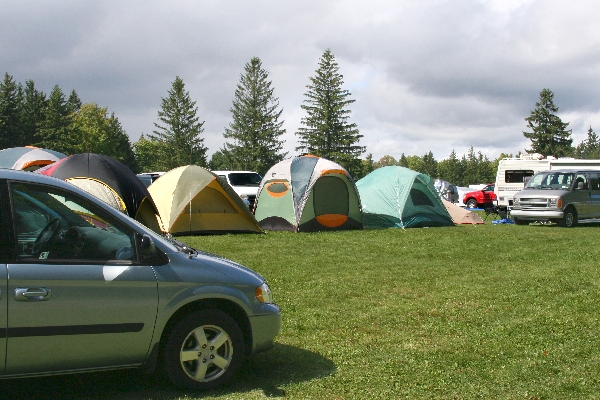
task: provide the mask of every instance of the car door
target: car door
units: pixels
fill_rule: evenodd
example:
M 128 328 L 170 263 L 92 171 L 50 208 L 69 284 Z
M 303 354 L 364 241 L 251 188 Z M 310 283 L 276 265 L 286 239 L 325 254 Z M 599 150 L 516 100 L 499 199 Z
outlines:
M 7 265 L 6 263 L 10 256 L 12 247 L 12 236 L 10 233 L 10 207 L 6 190 L 6 183 L 0 180 L 0 375 L 4 373 L 6 349 L 7 321 Z
M 6 360 L 6 374 L 38 373 L 142 364 L 147 354 L 153 333 L 158 301 L 157 283 L 152 266 L 137 264 L 136 249 L 137 234 L 117 218 L 87 199 L 71 192 L 53 187 L 12 181 L 9 185 L 16 246 L 14 259 L 6 265 L 9 278 L 5 297 L 8 305 Z
M 600 172 L 592 172 L 588 174 L 589 180 L 590 193 L 591 211 L 591 216 L 595 218 L 600 218 Z
M 592 211 L 591 194 L 587 174 L 584 172 L 577 172 L 575 176 L 575 181 L 573 191 L 569 202 L 575 205 L 578 214 L 578 218 L 581 219 L 589 218 L 593 215 Z M 582 184 L 580 190 L 580 183 Z

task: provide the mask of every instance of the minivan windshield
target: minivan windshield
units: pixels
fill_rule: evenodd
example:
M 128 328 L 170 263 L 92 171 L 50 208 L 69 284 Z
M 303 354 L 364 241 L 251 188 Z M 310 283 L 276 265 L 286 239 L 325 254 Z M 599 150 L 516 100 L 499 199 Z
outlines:
M 534 175 L 526 184 L 525 189 L 564 189 L 569 189 L 574 179 L 574 173 L 564 172 L 541 172 Z

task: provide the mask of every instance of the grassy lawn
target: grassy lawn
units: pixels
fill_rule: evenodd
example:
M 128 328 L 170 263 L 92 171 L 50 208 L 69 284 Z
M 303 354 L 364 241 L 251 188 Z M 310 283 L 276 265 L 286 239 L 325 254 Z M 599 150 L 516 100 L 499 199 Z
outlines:
M 547 226 L 491 225 L 440 228 L 300 234 L 280 232 L 261 235 L 189 236 L 182 240 L 195 247 L 223 255 L 254 269 L 267 278 L 283 311 L 283 326 L 274 349 L 248 359 L 231 385 L 217 391 L 202 394 L 180 391 L 134 370 L 36 379 L 0 381 L 0 392 L 10 397 L 149 399 L 251 399 L 271 397 L 334 399 L 356 398 L 459 399 L 485 398 L 514 399 L 567 399 L 600 398 L 599 294 L 600 290 L 600 226 L 585 226 L 569 229 Z

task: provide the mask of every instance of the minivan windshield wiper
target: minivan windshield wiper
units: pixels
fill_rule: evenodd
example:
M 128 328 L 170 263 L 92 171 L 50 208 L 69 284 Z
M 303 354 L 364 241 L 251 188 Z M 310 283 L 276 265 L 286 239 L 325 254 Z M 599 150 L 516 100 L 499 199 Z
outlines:
M 173 238 L 173 236 L 169 234 L 168 234 L 163 237 L 172 244 L 178 249 L 178 251 L 185 253 L 190 257 L 194 256 L 198 254 L 198 251 L 195 249 L 186 245 L 186 244 Z

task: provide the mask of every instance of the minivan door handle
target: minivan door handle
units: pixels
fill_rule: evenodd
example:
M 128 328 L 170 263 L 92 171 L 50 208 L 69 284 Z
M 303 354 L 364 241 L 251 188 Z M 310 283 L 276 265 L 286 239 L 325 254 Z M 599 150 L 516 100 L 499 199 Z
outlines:
M 16 288 L 14 292 L 14 299 L 17 301 L 43 301 L 47 300 L 51 298 L 51 290 L 48 288 L 43 288 Z

